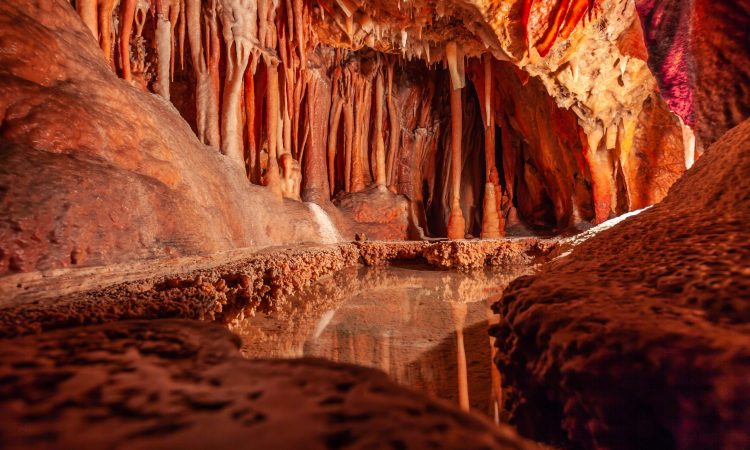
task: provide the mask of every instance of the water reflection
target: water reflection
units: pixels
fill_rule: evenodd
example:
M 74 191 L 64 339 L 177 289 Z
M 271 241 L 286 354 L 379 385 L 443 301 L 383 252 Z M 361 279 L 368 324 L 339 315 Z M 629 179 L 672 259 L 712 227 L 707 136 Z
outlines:
M 511 280 L 525 273 L 528 269 L 511 272 L 490 269 L 468 273 L 437 271 L 414 266 L 410 267 L 360 268 L 348 269 L 322 280 L 269 315 L 249 318 L 233 329 L 243 338 L 242 352 L 248 357 L 291 357 L 312 356 L 383 369 L 398 382 L 423 390 L 432 395 L 454 401 L 463 408 L 479 410 L 497 419 L 500 390 L 500 376 L 491 363 L 493 347 L 486 327 L 496 319 L 489 308 Z

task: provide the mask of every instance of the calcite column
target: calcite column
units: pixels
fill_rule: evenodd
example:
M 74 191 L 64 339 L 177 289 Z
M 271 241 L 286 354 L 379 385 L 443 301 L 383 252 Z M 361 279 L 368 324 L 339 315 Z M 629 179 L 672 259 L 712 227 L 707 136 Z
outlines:
M 167 100 L 170 100 L 170 65 L 172 45 L 171 38 L 171 25 L 169 21 L 169 5 L 166 0 L 157 1 L 156 14 L 156 27 L 155 36 L 157 56 L 157 78 L 153 90 Z
M 463 65 L 463 56 L 459 58 L 456 44 L 452 42 L 446 46 L 446 55 L 451 75 L 450 101 L 451 109 L 451 212 L 448 224 L 448 239 L 463 239 L 465 235 L 465 220 L 462 213 L 460 202 L 461 172 L 462 166 L 461 162 L 462 138 L 462 90 L 464 82 L 459 64 Z
M 268 78 L 267 111 L 268 143 L 268 164 L 265 184 L 278 198 L 282 198 L 281 183 L 277 156 L 279 117 L 280 110 L 279 99 L 278 61 L 270 60 L 267 66 Z
M 492 77 L 492 55 L 486 54 L 484 58 L 483 73 L 485 140 L 485 166 L 486 168 L 481 238 L 497 238 L 503 235 L 500 229 L 500 218 L 497 207 L 498 179 L 495 158 L 495 128 Z
M 223 37 L 226 44 L 227 54 L 226 72 L 221 117 L 221 152 L 234 160 L 237 165 L 245 169 L 245 162 L 243 144 L 243 137 L 240 114 L 241 114 L 240 103 L 244 76 L 250 57 L 252 41 L 257 39 L 257 2 L 253 0 L 220 0 L 219 5 L 219 13 L 221 20 Z
M 400 119 L 397 106 L 393 97 L 394 69 L 394 63 L 391 59 L 387 65 L 388 90 L 387 99 L 387 104 L 390 126 L 389 143 L 386 167 L 387 179 L 388 186 L 394 186 L 397 182 L 395 171 L 395 161 L 399 143 L 401 130 Z
M 383 120 L 384 98 L 384 86 L 382 72 L 379 70 L 376 77 L 375 84 L 375 127 L 374 131 L 375 137 L 375 144 L 376 176 L 375 183 L 380 187 L 385 187 L 386 183 L 386 167 L 385 146 L 383 136 Z
M 307 123 L 309 127 L 309 136 L 302 163 L 303 170 L 302 185 L 302 200 L 320 203 L 329 200 L 329 182 L 326 169 L 327 163 L 327 138 L 328 116 L 331 109 L 331 86 L 315 72 L 309 79 L 307 89 Z

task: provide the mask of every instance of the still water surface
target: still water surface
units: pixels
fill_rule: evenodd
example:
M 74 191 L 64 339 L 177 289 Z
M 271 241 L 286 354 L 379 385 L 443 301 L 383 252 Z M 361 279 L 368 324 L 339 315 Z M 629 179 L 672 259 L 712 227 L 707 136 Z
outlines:
M 420 266 L 392 266 L 380 268 L 350 268 L 323 279 L 290 300 L 273 313 L 245 319 L 234 331 L 243 339 L 243 355 L 253 358 L 280 357 L 316 357 L 382 369 L 398 382 L 454 402 L 464 408 L 480 411 L 497 420 L 497 400 L 500 394 L 499 374 L 491 362 L 493 347 L 486 328 L 498 319 L 489 309 L 510 281 L 530 270 L 524 269 L 511 272 L 488 269 L 467 273 L 431 270 Z

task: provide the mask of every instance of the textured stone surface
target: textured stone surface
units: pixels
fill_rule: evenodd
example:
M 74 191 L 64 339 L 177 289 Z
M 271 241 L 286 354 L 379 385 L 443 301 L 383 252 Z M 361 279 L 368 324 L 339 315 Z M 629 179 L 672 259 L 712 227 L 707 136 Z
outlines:
M 369 266 L 384 265 L 399 261 L 425 261 L 436 268 L 468 270 L 486 266 L 515 267 L 538 263 L 554 246 L 554 241 L 534 238 L 516 238 L 490 241 L 432 242 L 410 241 L 377 241 L 332 245 L 311 245 L 287 247 L 273 247 L 260 250 L 230 253 L 221 257 L 194 259 L 161 260 L 158 264 L 132 264 L 104 270 L 84 270 L 79 274 L 73 270 L 47 277 L 42 274 L 21 274 L 0 279 L 0 336 L 13 336 L 72 326 L 124 320 L 175 317 L 232 323 L 261 311 L 273 311 L 285 305 L 291 295 L 299 292 L 319 279 L 362 263 Z M 85 278 L 93 278 L 102 284 L 92 288 Z
M 245 444 L 259 449 L 394 448 L 534 449 L 539 447 L 518 437 L 507 427 L 496 427 L 489 422 L 394 384 L 380 371 L 316 360 L 245 360 L 239 355 L 237 338 L 220 326 L 181 320 L 124 322 L 63 330 L 12 340 L 0 340 L 0 438 L 5 448 L 230 448 Z
M 250 186 L 244 173 L 228 163 L 216 150 L 201 145 L 177 111 L 160 97 L 141 91 L 118 78 L 110 69 L 87 29 L 66 1 L 17 0 L 0 3 L 0 107 L 0 256 L 0 276 L 12 272 L 99 265 L 158 257 L 205 254 L 241 247 L 319 240 L 318 225 L 303 204 L 273 200 L 263 188 Z
M 750 121 L 745 121 L 712 146 L 688 173 L 675 184 L 663 202 L 589 239 L 540 275 L 520 278 L 511 284 L 496 307 L 502 322 L 491 330 L 500 350 L 496 361 L 508 387 L 505 404 L 522 433 L 545 440 L 570 443 L 585 448 L 748 448 L 750 437 L 750 243 Z
M 301 246 L 290 248 L 273 248 L 259 251 L 238 260 L 212 267 L 182 272 L 156 275 L 83 292 L 55 295 L 57 279 L 52 278 L 46 288 L 54 294 L 47 296 L 25 296 L 22 291 L 15 299 L 0 302 L 0 336 L 12 336 L 65 327 L 130 319 L 143 319 L 176 317 L 229 323 L 256 312 L 278 308 L 290 294 L 298 291 L 324 276 L 329 275 L 345 267 L 356 265 L 359 259 L 357 248 L 350 243 L 337 246 Z

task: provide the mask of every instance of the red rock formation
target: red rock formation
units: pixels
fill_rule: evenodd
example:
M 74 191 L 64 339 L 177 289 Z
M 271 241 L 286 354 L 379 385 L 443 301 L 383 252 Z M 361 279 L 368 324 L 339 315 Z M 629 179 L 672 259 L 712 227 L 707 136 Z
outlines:
M 637 0 L 638 11 L 642 21 L 649 50 L 649 65 L 656 75 L 662 92 L 671 109 L 679 115 L 685 123 L 696 129 L 699 151 L 709 146 L 728 130 L 750 116 L 750 91 L 746 88 L 750 81 L 750 51 L 746 44 L 750 39 L 750 7 L 747 2 L 731 0 L 714 1 L 698 0 L 687 2 L 668 0 Z
M 172 100 L 203 142 L 222 150 L 256 184 L 268 185 L 275 197 L 312 200 L 324 205 L 341 191 L 359 193 L 372 184 L 388 186 L 411 201 L 411 221 L 423 229 L 418 235 L 495 237 L 503 233 L 506 219 L 516 225 L 516 208 L 526 226 L 560 229 L 587 220 L 600 222 L 623 211 L 658 201 L 683 168 L 675 155 L 682 147 L 679 123 L 670 123 L 654 89 L 653 79 L 644 68 L 640 26 L 631 4 L 620 0 L 539 2 L 515 0 L 502 7 L 494 1 L 474 0 L 471 7 L 449 2 L 401 5 L 394 11 L 390 2 L 376 1 L 362 5 L 352 2 L 191 0 L 184 2 L 163 0 L 148 9 L 138 2 L 105 2 L 99 10 L 84 1 L 77 5 L 79 14 L 92 31 L 115 72 L 132 83 Z M 456 95 L 455 128 L 445 123 L 452 113 L 438 101 L 450 97 L 449 80 L 435 62 L 449 62 L 451 78 L 463 88 L 463 66 L 481 55 L 488 73 L 477 71 L 471 87 Z M 516 97 L 527 98 L 528 73 L 540 79 L 532 83 L 535 101 L 547 95 L 541 117 L 514 117 Z M 520 92 L 516 81 L 496 73 L 499 58 L 523 69 Z M 558 174 L 550 162 L 571 157 L 564 152 L 585 143 L 573 171 L 568 160 Z M 564 143 L 555 143 L 552 135 L 537 140 L 536 129 L 565 133 Z M 527 144 L 522 144 L 505 129 L 518 125 Z M 492 80 L 493 89 L 485 89 L 485 76 Z M 412 59 L 421 59 L 422 68 L 416 69 Z M 457 157 L 449 165 L 446 154 Z
M 745 121 L 714 144 L 674 186 L 663 202 L 586 241 L 539 276 L 521 278 L 510 285 L 496 307 L 502 322 L 491 330 L 499 348 L 497 360 L 506 389 L 506 401 L 513 421 L 525 435 L 584 448 L 745 448 L 749 446 L 750 334 L 748 330 L 750 287 L 748 272 L 750 229 L 750 121 Z
M 283 213 L 262 189 L 249 186 L 242 170 L 227 164 L 224 158 L 200 144 L 176 111 L 162 99 L 136 89 L 115 77 L 84 25 L 66 1 L 4 1 L 0 6 L 0 39 L 9 51 L 0 53 L 0 136 L 2 203 L 0 218 L 0 273 L 89 266 L 169 256 L 208 254 L 236 247 L 319 240 L 318 227 L 306 207 L 288 201 L 283 207 Z

